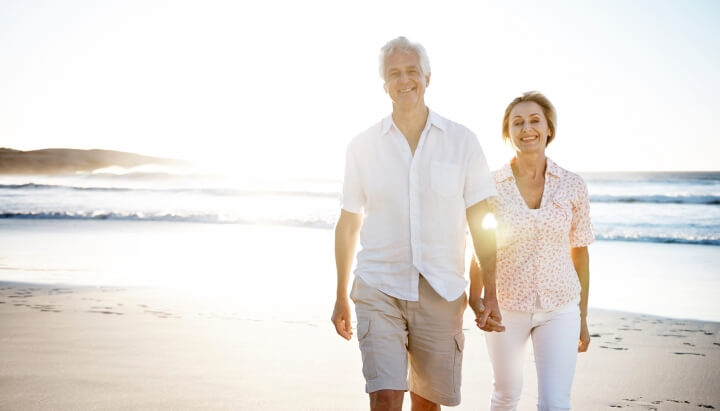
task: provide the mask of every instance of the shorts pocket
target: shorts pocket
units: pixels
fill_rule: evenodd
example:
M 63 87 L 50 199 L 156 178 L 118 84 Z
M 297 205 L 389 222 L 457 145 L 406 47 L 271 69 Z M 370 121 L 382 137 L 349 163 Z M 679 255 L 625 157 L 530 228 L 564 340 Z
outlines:
M 433 190 L 443 196 L 452 196 L 460 194 L 462 185 L 461 167 L 451 163 L 433 162 L 431 166 L 431 186 Z
M 455 348 L 455 352 L 453 366 L 453 393 L 459 393 L 461 388 L 462 368 L 462 362 L 465 339 L 463 332 L 455 335 L 454 338 Z
M 362 368 L 363 374 L 366 380 L 374 379 L 377 375 L 376 355 L 375 354 L 371 336 L 372 317 L 365 318 L 358 318 L 357 329 L 358 333 L 358 337 L 362 358 L 363 367 Z

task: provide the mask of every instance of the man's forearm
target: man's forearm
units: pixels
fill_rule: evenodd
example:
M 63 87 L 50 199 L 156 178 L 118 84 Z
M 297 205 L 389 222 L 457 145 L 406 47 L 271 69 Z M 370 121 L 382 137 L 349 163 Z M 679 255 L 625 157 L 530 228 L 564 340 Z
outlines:
M 337 274 L 337 297 L 347 297 L 347 292 L 350 273 L 352 266 L 358 236 L 362 220 L 359 215 L 350 213 L 342 210 L 340 218 L 335 228 L 335 255 Z
M 337 297 L 346 296 L 351 268 L 354 255 L 355 245 L 347 233 L 338 233 L 336 230 L 335 243 L 335 254 L 337 274 Z
M 496 267 L 496 232 L 494 227 L 483 227 L 483 220 L 491 212 L 486 200 L 474 205 L 467 210 L 467 219 L 474 247 L 475 254 L 480 265 L 480 269 L 476 271 L 471 268 L 471 293 L 484 288 L 485 296 L 494 298 L 496 294 L 496 283 L 495 279 Z M 478 279 L 479 275 L 481 280 L 479 285 L 472 286 Z
M 469 274 L 470 280 L 469 298 L 473 299 L 482 297 L 482 292 L 484 286 L 482 276 L 482 271 L 479 264 L 473 253 L 473 256 L 470 260 L 469 264 L 470 264 Z
M 481 268 L 482 278 L 482 282 L 484 289 L 484 295 L 487 299 L 488 296 L 492 297 L 496 297 L 496 255 L 494 246 L 496 242 L 492 241 L 493 245 L 492 251 L 486 251 L 484 255 L 479 257 Z

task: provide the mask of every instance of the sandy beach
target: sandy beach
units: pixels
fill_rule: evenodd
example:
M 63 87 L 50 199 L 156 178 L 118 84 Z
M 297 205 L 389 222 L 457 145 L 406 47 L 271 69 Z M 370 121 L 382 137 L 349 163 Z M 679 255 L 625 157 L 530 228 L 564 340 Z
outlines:
M 0 221 L 0 410 L 367 410 L 357 339 L 348 342 L 337 336 L 329 322 L 335 286 L 332 252 L 332 230 L 244 225 L 157 223 L 110 221 Z M 720 409 L 720 330 L 715 273 L 720 254 L 717 247 L 611 242 L 599 242 L 591 246 L 591 293 L 590 330 L 594 337 L 589 352 L 580 355 L 573 391 L 573 409 L 583 411 L 622 408 L 642 410 L 683 410 Z M 483 336 L 467 310 L 462 395 L 460 410 L 488 410 L 492 376 Z M 537 395 L 532 353 L 528 350 L 521 410 L 534 410 Z M 686 320 L 640 314 L 642 307 L 656 313 L 689 312 L 708 321 Z M 624 312 L 597 309 L 599 304 L 616 309 L 626 307 Z
M 335 335 L 328 321 L 314 320 L 301 321 L 249 316 L 227 309 L 233 304 L 218 297 L 206 298 L 149 288 L 71 287 L 43 286 L 0 282 L 0 410 L 367 410 L 357 341 L 346 342 Z M 691 410 L 720 408 L 720 323 L 673 319 L 593 309 L 589 318 L 593 341 L 589 352 L 580 356 L 573 393 L 573 407 L 577 410 L 603 410 L 621 408 L 645 410 Z M 481 330 L 466 328 L 467 340 L 463 372 L 462 404 L 456 410 L 487 410 L 492 380 Z M 520 410 L 534 409 L 537 394 L 531 354 L 527 354 L 525 387 Z M 466 327 L 473 324 L 466 315 Z

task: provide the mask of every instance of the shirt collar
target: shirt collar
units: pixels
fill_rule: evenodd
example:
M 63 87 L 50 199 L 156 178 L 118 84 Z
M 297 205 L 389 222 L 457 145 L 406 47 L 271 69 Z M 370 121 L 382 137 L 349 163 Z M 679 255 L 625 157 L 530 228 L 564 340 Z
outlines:
M 514 177 L 510 163 L 506 163 L 503 167 L 499 169 L 497 173 L 496 178 L 498 182 L 504 181 L 510 178 L 514 178 Z M 560 177 L 561 171 L 560 167 L 553 161 L 550 158 L 546 157 L 546 175 L 548 175 L 556 177 Z
M 427 122 L 431 125 L 436 127 L 443 131 L 446 130 L 447 124 L 447 120 L 440 116 L 432 110 L 429 110 L 428 118 Z M 383 119 L 381 131 L 382 135 L 385 135 L 394 125 L 392 118 L 392 114 Z
M 551 175 L 556 177 L 560 177 L 561 175 L 561 170 L 559 166 L 553 161 L 549 158 L 546 158 L 546 174 Z

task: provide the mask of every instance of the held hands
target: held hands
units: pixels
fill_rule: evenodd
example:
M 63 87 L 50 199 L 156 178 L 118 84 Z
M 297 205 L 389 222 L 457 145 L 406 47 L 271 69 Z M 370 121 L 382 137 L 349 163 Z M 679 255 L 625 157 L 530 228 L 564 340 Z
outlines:
M 332 316 L 331 317 L 331 321 L 335 327 L 336 331 L 339 335 L 347 340 L 351 339 L 353 335 L 351 325 L 351 311 L 349 302 L 347 297 L 338 297 L 336 301 Z
M 471 297 L 469 303 L 469 304 L 475 315 L 477 327 L 486 332 L 501 332 L 505 331 L 505 327 L 501 324 L 502 318 L 496 298 L 491 298 Z

